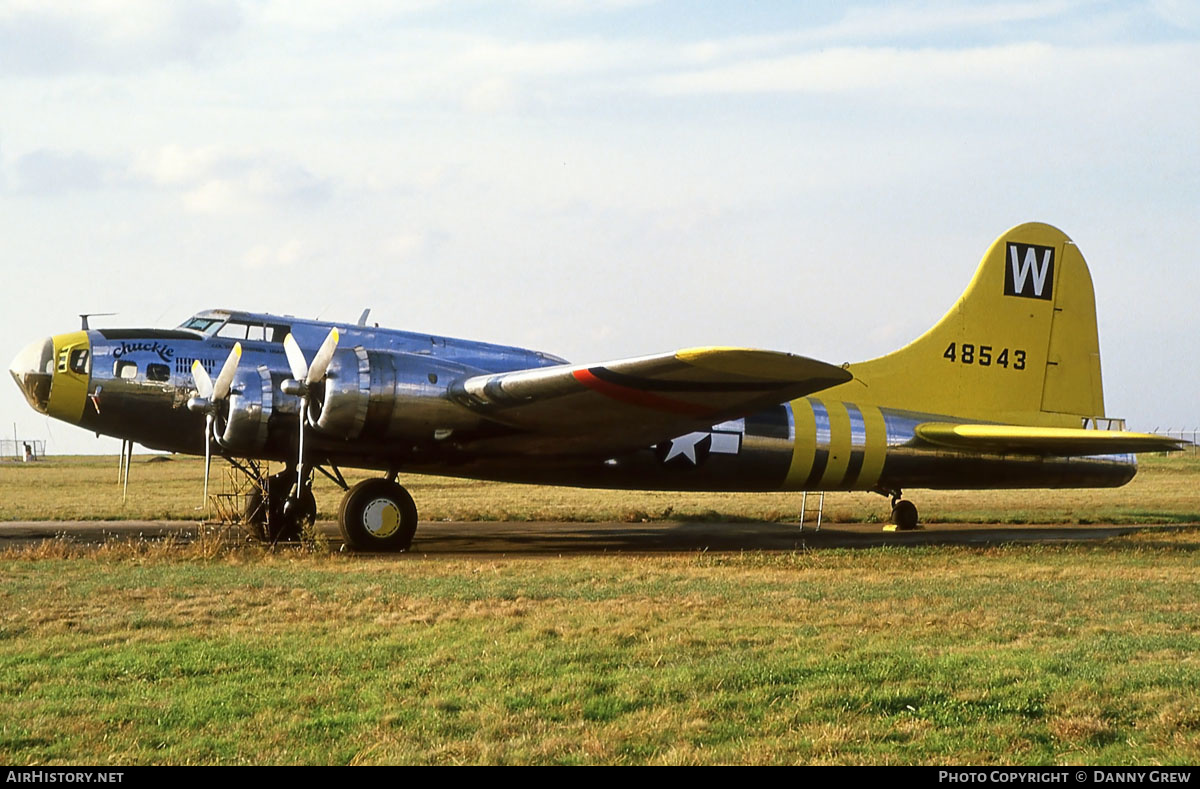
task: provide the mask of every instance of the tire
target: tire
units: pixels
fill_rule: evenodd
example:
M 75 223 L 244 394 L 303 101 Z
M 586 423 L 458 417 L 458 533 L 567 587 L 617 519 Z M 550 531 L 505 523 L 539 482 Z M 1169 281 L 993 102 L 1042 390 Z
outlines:
M 918 512 L 916 507 L 911 501 L 905 500 L 898 500 L 893 508 L 891 517 L 892 523 L 896 525 L 897 530 L 914 530 L 918 528 Z
M 401 552 L 409 549 L 417 526 L 417 509 L 410 495 L 402 486 L 381 478 L 374 478 L 358 483 L 344 497 L 339 511 L 338 522 L 345 544 L 354 550 L 376 552 Z
M 315 523 L 316 513 L 316 501 L 308 486 L 302 490 L 299 508 L 289 514 L 284 514 L 284 505 L 295 483 L 295 473 L 285 471 L 268 477 L 266 485 L 267 491 L 265 500 L 261 489 L 256 485 L 247 496 L 244 520 L 255 538 L 267 543 L 295 541 L 299 539 L 305 527 Z

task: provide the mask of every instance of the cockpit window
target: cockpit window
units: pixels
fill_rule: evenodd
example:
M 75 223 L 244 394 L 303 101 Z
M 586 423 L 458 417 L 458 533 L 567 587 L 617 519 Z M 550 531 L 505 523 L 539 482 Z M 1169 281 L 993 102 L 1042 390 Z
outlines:
M 229 321 L 218 330 L 216 334 L 220 337 L 225 338 L 243 340 L 247 338 L 247 324 L 233 321 Z
M 180 326 L 179 328 L 196 330 L 208 334 L 216 326 L 220 324 L 221 320 L 217 319 L 197 317 L 193 317 Z
M 290 331 L 290 327 L 286 325 L 251 322 L 247 320 L 223 319 L 193 317 L 184 323 L 180 328 L 198 331 L 210 336 L 216 336 L 229 339 L 277 343 L 282 343 Z
M 281 343 L 289 332 L 288 327 L 284 326 L 230 320 L 217 331 L 217 336 L 224 338 L 251 341 L 263 341 Z

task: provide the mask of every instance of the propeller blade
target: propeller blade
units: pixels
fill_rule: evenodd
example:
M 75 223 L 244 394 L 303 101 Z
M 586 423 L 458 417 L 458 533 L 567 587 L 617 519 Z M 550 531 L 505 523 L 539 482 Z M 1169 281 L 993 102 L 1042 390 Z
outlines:
M 289 366 L 293 379 L 300 381 L 304 381 L 308 373 L 308 365 L 303 353 L 296 341 L 290 332 L 285 338 L 283 345 Z
M 305 475 L 304 458 L 304 447 L 306 414 L 308 403 L 308 396 L 301 396 L 301 407 L 299 425 L 298 448 L 297 478 L 291 496 L 295 501 L 299 501 L 303 480 Z
M 213 392 L 213 384 L 206 370 L 199 360 L 194 360 L 191 369 L 198 395 L 207 401 L 211 396 Z
M 242 350 L 240 343 L 235 343 L 220 372 L 212 389 L 212 401 L 222 400 L 228 395 L 241 358 Z
M 306 476 L 305 457 L 305 441 L 307 414 L 309 399 L 308 387 L 324 378 L 337 348 L 340 334 L 335 326 L 330 331 L 314 358 L 311 368 L 291 333 L 284 339 L 284 347 L 293 379 L 304 384 L 300 389 L 300 406 L 298 439 L 297 478 L 289 500 L 285 504 L 285 513 L 289 506 L 299 502 Z
M 214 420 L 214 415 L 210 412 L 206 417 L 205 444 L 205 461 L 204 488 L 202 504 L 200 509 L 206 509 L 208 502 L 208 491 L 211 462 L 211 449 L 212 431 Z
M 339 343 L 339 331 L 335 326 L 330 331 L 317 353 L 305 379 L 305 383 L 310 385 L 323 379 Z

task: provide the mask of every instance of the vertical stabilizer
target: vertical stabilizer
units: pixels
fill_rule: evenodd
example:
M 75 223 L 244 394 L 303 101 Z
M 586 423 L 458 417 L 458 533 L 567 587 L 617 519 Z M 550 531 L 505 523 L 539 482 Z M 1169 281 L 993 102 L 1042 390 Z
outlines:
M 1086 262 L 1074 243 L 1060 230 L 1042 223 L 1027 223 L 1010 229 L 990 246 L 962 297 L 934 327 L 905 347 L 882 357 L 849 366 L 856 380 L 822 393 L 822 397 L 971 419 L 1037 425 L 1079 427 L 1081 418 L 1104 415 L 1094 291 Z

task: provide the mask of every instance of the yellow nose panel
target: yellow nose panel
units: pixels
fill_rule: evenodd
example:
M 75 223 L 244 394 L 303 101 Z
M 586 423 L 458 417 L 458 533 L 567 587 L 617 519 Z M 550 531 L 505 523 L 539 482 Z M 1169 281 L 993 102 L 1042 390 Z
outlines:
M 48 406 L 48 415 L 77 425 L 82 417 L 88 391 L 90 363 L 84 371 L 72 370 L 71 360 L 73 352 L 81 349 L 90 353 L 90 344 L 86 332 L 80 331 L 53 337 L 54 356 L 53 376 Z

